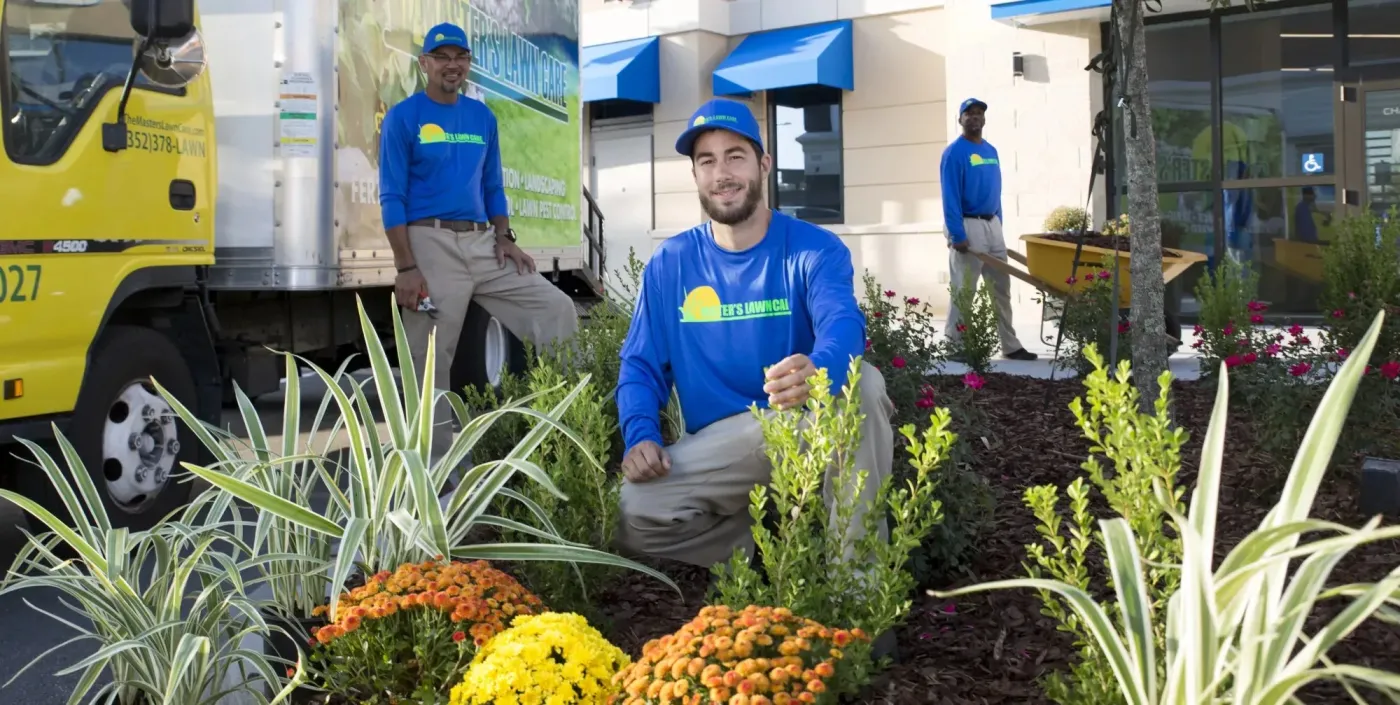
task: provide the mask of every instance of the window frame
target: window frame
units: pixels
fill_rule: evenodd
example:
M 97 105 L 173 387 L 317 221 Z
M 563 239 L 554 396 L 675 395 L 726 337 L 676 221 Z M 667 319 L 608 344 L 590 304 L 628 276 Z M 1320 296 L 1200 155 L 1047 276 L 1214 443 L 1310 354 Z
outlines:
M 837 152 L 840 160 L 838 174 L 838 199 L 840 215 L 833 217 L 803 218 L 792 216 L 802 221 L 817 225 L 845 225 L 847 216 L 846 206 L 847 202 L 846 193 L 844 144 L 845 140 L 844 100 L 845 90 L 823 86 L 799 86 L 793 88 L 810 90 L 814 87 L 829 90 L 835 101 L 830 103 L 815 103 L 811 105 L 835 105 L 839 117 L 838 144 Z M 778 196 L 777 111 L 779 100 L 786 89 L 772 89 L 764 92 L 764 96 L 766 123 L 765 136 L 772 163 L 767 185 L 770 198 L 770 208 L 778 211 L 781 206 Z
M 0 128 L 0 140 L 4 145 L 5 154 L 11 163 L 27 166 L 46 167 L 55 165 L 68 154 L 75 140 L 87 127 L 110 91 L 124 91 L 126 76 L 121 82 L 108 85 L 93 97 L 83 109 L 75 113 L 72 126 L 65 129 L 67 134 L 49 154 L 29 155 L 16 153 L 14 141 L 11 137 L 10 118 L 15 105 L 11 97 L 12 87 L 11 70 L 9 12 L 19 4 L 7 3 L 0 15 L 0 122 L 4 123 Z M 187 95 L 187 87 L 170 88 L 157 85 L 144 79 L 138 72 L 131 90 L 143 90 L 151 93 L 181 97 Z M 136 56 L 143 39 L 133 34 L 131 45 L 133 53 L 129 71 L 136 71 Z M 73 33 L 60 35 L 62 39 L 102 39 L 89 35 Z M 78 11 L 100 6 L 73 6 L 71 10 Z

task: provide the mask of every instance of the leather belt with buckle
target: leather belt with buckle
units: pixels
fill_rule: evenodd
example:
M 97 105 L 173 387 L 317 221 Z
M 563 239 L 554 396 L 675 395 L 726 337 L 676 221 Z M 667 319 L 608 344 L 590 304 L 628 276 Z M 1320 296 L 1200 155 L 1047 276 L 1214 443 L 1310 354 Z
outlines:
M 978 219 L 986 221 L 991 221 L 995 218 L 995 214 L 988 215 L 973 214 L 966 216 L 970 218 Z
M 488 223 L 465 220 L 447 220 L 435 219 L 423 219 L 410 222 L 411 226 L 429 227 L 449 230 L 457 232 L 465 232 L 486 231 L 490 227 Z

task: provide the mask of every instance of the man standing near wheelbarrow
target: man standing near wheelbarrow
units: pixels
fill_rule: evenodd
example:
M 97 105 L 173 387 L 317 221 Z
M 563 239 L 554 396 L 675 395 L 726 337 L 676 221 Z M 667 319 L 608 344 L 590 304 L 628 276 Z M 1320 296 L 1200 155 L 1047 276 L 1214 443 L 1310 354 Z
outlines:
M 998 153 L 982 136 L 987 105 L 975 97 L 962 102 L 958 119 L 964 133 L 944 150 L 941 162 L 942 195 L 946 231 L 950 249 L 950 284 L 953 292 L 970 285 L 975 287 L 983 275 L 992 284 L 1001 347 L 1005 358 L 1016 360 L 1034 360 L 1038 357 L 1024 348 L 1014 331 L 1010 298 L 1010 276 L 987 267 L 976 255 L 986 254 L 1005 262 L 1008 258 L 1003 231 L 1001 192 L 1002 184 Z M 951 302 L 944 336 L 955 345 L 960 339 L 961 314 L 955 302 Z M 955 354 L 952 359 L 959 360 L 960 355 Z

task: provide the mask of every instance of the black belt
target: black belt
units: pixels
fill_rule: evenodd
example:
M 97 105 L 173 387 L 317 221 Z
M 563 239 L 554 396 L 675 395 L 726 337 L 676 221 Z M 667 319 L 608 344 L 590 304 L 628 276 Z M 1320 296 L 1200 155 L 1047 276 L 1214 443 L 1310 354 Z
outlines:
M 986 221 L 992 221 L 996 217 L 994 214 L 988 215 L 981 215 L 972 214 L 964 216 L 968 218 L 978 219 Z
M 491 226 L 487 223 L 465 220 L 448 220 L 431 218 L 409 222 L 410 226 L 428 227 L 444 229 L 460 232 L 486 231 Z

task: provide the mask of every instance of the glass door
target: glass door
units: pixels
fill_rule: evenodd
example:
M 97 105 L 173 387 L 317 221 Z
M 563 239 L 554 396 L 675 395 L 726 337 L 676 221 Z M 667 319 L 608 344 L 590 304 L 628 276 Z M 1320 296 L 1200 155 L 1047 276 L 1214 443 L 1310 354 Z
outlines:
M 1347 115 L 1347 157 L 1344 180 L 1344 199 L 1349 212 L 1367 209 L 1383 215 L 1393 207 L 1400 208 L 1400 81 L 1361 83 L 1342 90 L 1353 92 L 1343 98 Z

